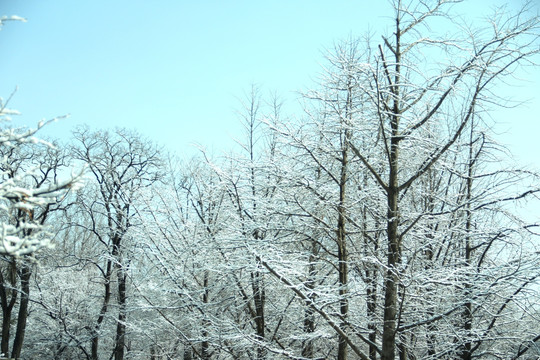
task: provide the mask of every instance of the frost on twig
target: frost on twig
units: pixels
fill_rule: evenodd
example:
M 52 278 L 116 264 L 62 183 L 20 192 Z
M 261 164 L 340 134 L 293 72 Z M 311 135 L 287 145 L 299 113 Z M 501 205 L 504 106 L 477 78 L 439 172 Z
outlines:
M 53 149 L 52 145 L 33 136 L 44 125 L 43 121 L 39 124 L 37 129 L 19 129 L 5 126 L 9 120 L 8 115 L 17 115 L 17 111 L 7 109 L 4 103 L 0 100 L 0 254 L 15 256 L 31 254 L 42 248 L 51 246 L 51 236 L 48 232 L 43 220 L 36 215 L 39 210 L 61 202 L 70 190 L 75 190 L 82 185 L 81 179 L 82 174 L 73 174 L 65 180 L 59 181 L 47 178 L 47 172 L 43 174 L 42 163 L 34 169 L 20 166 L 23 161 L 36 161 L 35 157 L 38 152 L 32 153 L 24 159 L 20 158 L 26 147 L 44 146 L 48 151 Z M 59 169 L 53 168 L 54 173 Z
M 5 22 L 10 21 L 19 21 L 24 22 L 28 21 L 24 18 L 16 15 L 11 15 L 13 16 L 1 16 L 0 19 L 0 30 L 2 30 L 2 26 L 3 26 Z

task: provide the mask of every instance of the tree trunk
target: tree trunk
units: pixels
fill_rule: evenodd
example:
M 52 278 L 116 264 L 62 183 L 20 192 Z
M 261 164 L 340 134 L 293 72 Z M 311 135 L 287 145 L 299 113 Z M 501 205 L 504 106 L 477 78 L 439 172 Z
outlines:
M 472 218 L 471 206 L 473 175 L 473 167 L 476 159 L 473 153 L 474 121 L 471 119 L 471 125 L 469 143 L 469 159 L 467 169 L 465 204 L 466 214 L 465 235 L 465 264 L 469 269 L 471 264 L 472 248 L 471 244 Z M 462 317 L 464 334 L 466 338 L 461 348 L 459 355 L 461 360 L 471 360 L 472 356 L 472 348 L 471 335 L 473 317 L 472 312 L 472 304 L 470 300 L 472 295 L 472 285 L 470 280 L 466 279 L 464 286 L 464 296 L 466 301 L 463 307 Z
M 192 360 L 193 358 L 192 353 L 192 349 L 188 346 L 187 345 L 184 349 L 183 356 L 183 360 Z
M 397 272 L 397 267 L 400 262 L 400 246 L 398 230 L 399 218 L 399 185 L 398 181 L 399 161 L 399 127 L 401 112 L 400 104 L 399 100 L 400 96 L 400 65 L 401 59 L 400 38 L 401 34 L 400 25 L 400 15 L 396 16 L 396 44 L 393 50 L 395 57 L 395 72 L 393 82 L 389 84 L 393 99 L 392 113 L 390 117 L 391 134 L 390 143 L 390 151 L 388 155 L 389 169 L 389 178 L 387 190 L 387 247 L 387 269 L 385 285 L 384 323 L 383 327 L 381 360 L 394 360 L 395 356 L 397 303 L 397 287 L 399 280 Z
M 376 345 L 377 335 L 377 327 L 375 322 L 376 308 L 377 293 L 376 274 L 376 270 L 366 270 L 366 275 L 368 279 L 367 288 L 367 305 L 368 327 L 369 332 L 368 337 L 369 342 L 370 340 L 369 349 L 369 356 L 370 360 L 376 360 L 377 356 L 377 349 Z
M 387 228 L 388 236 L 387 273 L 386 271 L 385 290 L 384 319 L 382 342 L 382 349 L 381 360 L 394 360 L 395 352 L 396 320 L 397 310 L 397 284 L 399 280 L 396 271 L 396 267 L 399 263 L 399 256 L 398 254 L 399 248 L 397 228 L 398 222 L 397 216 L 398 208 L 398 193 L 396 188 L 389 188 L 388 197 L 388 213 L 387 217 L 388 223 Z
M 368 353 L 370 360 L 377 360 L 377 347 L 376 343 L 377 339 L 377 322 L 376 318 L 377 308 L 377 266 L 371 263 L 366 263 L 364 266 L 364 279 L 366 286 L 366 314 L 368 322 L 368 340 L 370 341 Z M 364 204 L 362 211 L 362 234 L 364 250 L 364 256 L 367 257 L 377 253 L 379 249 L 378 235 L 369 236 L 367 222 L 368 221 L 367 212 L 368 205 Z M 367 177 L 364 177 L 364 187 L 367 187 Z M 379 222 L 377 220 L 375 228 L 378 229 Z
M 126 290 L 127 274 L 122 264 L 117 264 L 118 290 L 118 299 L 119 311 L 117 323 L 115 344 L 114 355 L 114 360 L 124 360 L 125 342 L 126 325 L 127 312 L 127 308 L 126 299 L 127 301 Z
M 28 309 L 30 288 L 30 284 L 31 271 L 30 267 L 26 264 L 22 264 L 20 273 L 21 285 L 21 298 L 19 308 L 16 331 L 15 338 L 13 343 L 12 358 L 20 358 L 21 353 L 24 339 L 28 314 Z
M 256 332 L 257 340 L 261 342 L 265 340 L 265 315 L 264 310 L 265 298 L 265 294 L 264 285 L 262 281 L 262 276 L 260 260 L 257 258 L 257 270 L 251 273 L 252 288 L 255 307 L 255 318 Z M 263 345 L 257 345 L 257 359 L 264 359 L 266 356 L 266 350 Z
M 104 286 L 105 292 L 103 301 L 101 309 L 95 326 L 92 331 L 91 348 L 91 360 L 98 360 L 99 336 L 99 331 L 102 323 L 107 312 L 111 294 L 110 285 L 111 278 L 112 264 L 111 260 L 108 260 L 106 266 L 106 270 L 104 278 Z
M 16 284 L 16 279 L 17 275 L 16 270 L 16 264 L 13 258 L 7 267 L 7 278 L 6 280 L 0 270 L 0 279 L 1 283 L 0 290 L 0 299 L 2 311 L 2 336 L 0 348 L 0 352 L 6 356 L 8 355 L 9 351 L 10 330 L 11 326 L 12 311 L 17 299 L 18 292 L 14 291 Z M 8 283 L 5 283 L 7 279 Z
M 204 319 L 202 321 L 202 336 L 203 340 L 201 346 L 201 356 L 203 360 L 206 360 L 210 358 L 210 344 L 208 340 L 209 333 L 207 329 L 210 325 L 208 320 Z M 203 303 L 207 305 L 209 302 L 209 273 L 206 269 L 204 273 L 203 285 L 204 289 L 203 298 Z
M 314 301 L 315 295 L 313 292 L 315 285 L 315 279 L 316 271 L 314 263 L 317 252 L 317 246 L 316 242 L 312 239 L 311 244 L 312 255 L 311 253 L 310 257 L 310 261 L 308 271 L 308 278 L 306 282 L 306 287 L 309 291 L 308 292 L 308 296 L 309 300 L 306 300 L 305 303 L 306 308 L 304 312 L 304 331 L 308 339 L 303 342 L 302 347 L 302 356 L 306 358 L 310 358 L 314 357 L 313 340 L 311 337 L 315 329 L 315 314 L 313 308 L 309 305 Z
M 348 291 L 348 256 L 346 240 L 345 200 L 346 194 L 347 168 L 347 148 L 345 147 L 342 151 L 342 161 L 340 183 L 340 195 L 338 213 L 337 235 L 338 253 L 338 261 L 340 308 L 340 314 L 343 320 L 344 320 L 341 326 L 343 331 L 345 332 L 345 321 L 348 314 L 348 301 L 347 297 Z M 347 343 L 345 338 L 340 335 L 338 345 L 338 360 L 347 360 Z M 345 139 L 344 143 L 347 143 Z

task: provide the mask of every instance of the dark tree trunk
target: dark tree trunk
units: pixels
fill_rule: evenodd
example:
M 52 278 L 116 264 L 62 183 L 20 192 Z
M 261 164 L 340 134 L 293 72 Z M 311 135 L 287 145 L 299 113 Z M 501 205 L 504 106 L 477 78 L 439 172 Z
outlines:
M 381 360 L 394 360 L 395 356 L 396 339 L 397 297 L 397 288 L 399 279 L 397 273 L 400 260 L 400 241 L 398 232 L 399 216 L 399 185 L 398 181 L 399 165 L 399 145 L 400 139 L 399 128 L 401 112 L 400 101 L 400 81 L 401 57 L 400 38 L 401 34 L 400 23 L 400 17 L 396 16 L 396 30 L 395 34 L 396 42 L 393 52 L 395 56 L 395 73 L 393 77 L 393 83 L 389 84 L 393 99 L 392 113 L 390 117 L 391 136 L 390 141 L 390 151 L 388 155 L 389 171 L 389 178 L 387 190 L 387 253 L 387 270 L 385 284 L 384 323 L 383 327 Z
M 206 319 L 203 319 L 202 324 L 202 334 L 203 340 L 201 346 L 201 356 L 203 360 L 210 359 L 210 344 L 208 340 L 209 333 L 207 329 L 210 324 Z M 203 298 L 203 303 L 208 304 L 210 299 L 209 288 L 209 272 L 206 270 L 204 273 L 203 285 L 204 289 Z
M 107 260 L 106 269 L 104 277 L 104 288 L 105 292 L 103 301 L 101 309 L 95 326 L 92 331 L 91 348 L 91 360 L 98 360 L 99 336 L 99 332 L 101 325 L 104 320 L 105 315 L 108 309 L 108 305 L 110 300 L 111 293 L 110 286 L 111 275 L 112 269 L 112 264 L 111 260 Z
M 377 291 L 376 278 L 376 270 L 367 270 L 366 274 L 368 278 L 367 291 L 367 305 L 368 327 L 369 332 L 368 337 L 369 342 L 370 340 L 369 349 L 369 356 L 370 360 L 376 360 L 377 356 L 376 339 L 377 341 L 377 328 L 375 320 L 376 310 Z
M 187 345 L 184 349 L 183 358 L 183 360 L 192 360 L 193 358 L 192 353 L 192 349 L 188 346 Z
M 348 314 L 348 301 L 347 297 L 348 291 L 348 256 L 346 240 L 345 211 L 346 182 L 347 180 L 347 149 L 345 148 L 342 152 L 342 161 L 340 185 L 340 196 L 337 232 L 338 254 L 338 262 L 340 306 L 340 315 L 345 320 Z M 347 344 L 346 340 L 343 336 L 339 336 L 338 349 L 338 360 L 347 360 Z M 345 324 L 340 325 L 345 333 Z
M 397 228 L 398 223 L 397 216 L 397 205 L 398 197 L 397 190 L 390 187 L 388 197 L 388 224 L 387 228 L 388 236 L 388 246 L 387 263 L 388 269 L 386 274 L 385 287 L 384 322 L 383 328 L 382 349 L 381 360 L 394 360 L 395 352 L 396 322 L 397 308 L 397 289 L 398 277 L 396 273 L 397 269 L 399 255 L 398 254 L 399 248 Z
M 471 206 L 472 193 L 473 177 L 474 173 L 473 169 L 476 159 L 476 158 L 473 152 L 474 136 L 474 120 L 471 120 L 471 125 L 469 141 L 469 159 L 467 168 L 466 191 L 465 201 L 466 217 L 465 231 L 466 235 L 465 240 L 465 264 L 470 267 L 472 254 L 471 234 L 473 224 Z M 460 350 L 459 356 L 461 360 L 471 360 L 472 356 L 472 347 L 471 336 L 473 316 L 472 311 L 472 302 L 470 301 L 472 294 L 472 285 L 470 280 L 466 279 L 464 286 L 464 297 L 467 299 L 463 307 L 462 317 L 464 334 L 466 338 Z
M 26 264 L 22 264 L 20 273 L 21 285 L 21 298 L 19 308 L 17 323 L 16 332 L 13 344 L 12 357 L 15 358 L 19 358 L 22 350 L 24 339 L 28 314 L 28 309 L 30 290 L 30 283 L 31 271 L 30 267 Z
M 252 272 L 251 276 L 252 278 L 252 288 L 255 307 L 255 315 L 256 334 L 259 341 L 264 341 L 265 337 L 265 315 L 264 311 L 265 299 L 265 292 L 262 277 L 261 267 L 259 258 L 257 261 L 257 271 Z M 264 359 L 266 356 L 266 350 L 263 345 L 257 345 L 257 359 Z
M 316 272 L 314 264 L 315 258 L 317 251 L 317 245 L 315 241 L 312 241 L 312 253 L 310 257 L 310 261 L 308 273 L 308 279 L 306 282 L 306 287 L 309 291 L 308 294 L 309 300 L 305 300 L 306 308 L 304 314 L 304 331 L 309 338 L 303 342 L 302 349 L 302 356 L 306 358 L 310 358 L 314 357 L 313 340 L 311 336 L 315 330 L 315 316 L 313 308 L 309 305 L 314 301 L 315 294 L 314 296 L 312 289 L 313 290 L 315 286 L 315 278 Z
M 118 297 L 119 311 L 117 324 L 115 344 L 114 355 L 115 360 L 124 360 L 125 342 L 126 325 L 127 311 L 127 306 L 126 302 L 127 298 L 126 293 L 126 288 L 127 276 L 121 264 L 117 268 L 118 274 Z
M 13 290 L 15 288 L 17 275 L 16 266 L 15 262 L 12 258 L 6 269 L 7 280 L 4 277 L 1 271 L 0 274 L 0 279 L 1 283 L 0 290 L 0 299 L 2 311 L 2 336 L 0 348 L 0 353 L 7 355 L 9 351 L 10 330 L 11 326 L 12 311 L 17 299 L 18 292 Z

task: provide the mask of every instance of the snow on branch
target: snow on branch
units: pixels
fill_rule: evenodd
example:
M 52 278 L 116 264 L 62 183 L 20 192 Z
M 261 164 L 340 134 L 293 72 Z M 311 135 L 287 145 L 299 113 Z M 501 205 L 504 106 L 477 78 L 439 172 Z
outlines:
M 0 30 L 2 30 L 2 28 L 5 22 L 10 21 L 16 21 L 27 22 L 27 19 L 24 18 L 16 15 L 12 15 L 10 16 L 1 16 L 0 19 Z
M 24 159 L 20 155 L 28 148 L 33 148 L 44 145 L 46 149 L 53 149 L 52 145 L 33 136 L 37 131 L 48 122 L 39 122 L 37 129 L 18 129 L 4 125 L 10 120 L 7 115 L 19 114 L 17 111 L 7 109 L 4 103 L 0 101 L 0 254 L 14 256 L 18 256 L 32 254 L 42 248 L 51 246 L 51 235 L 44 224 L 44 218 L 37 215 L 41 210 L 61 202 L 69 191 L 78 189 L 82 184 L 82 172 L 78 174 L 72 174 L 68 179 L 60 181 L 44 178 L 36 181 L 36 172 L 32 169 L 32 165 L 24 168 L 17 165 L 26 160 L 40 162 L 35 157 L 39 150 Z M 55 168 L 54 172 L 60 170 Z

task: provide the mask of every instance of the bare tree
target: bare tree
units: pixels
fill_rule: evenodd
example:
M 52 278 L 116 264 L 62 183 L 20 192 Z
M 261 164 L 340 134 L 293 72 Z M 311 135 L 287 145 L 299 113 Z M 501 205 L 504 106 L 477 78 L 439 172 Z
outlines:
M 116 323 L 116 331 L 113 355 L 116 360 L 123 359 L 126 343 L 127 299 L 130 259 L 125 247 L 130 229 L 133 225 L 134 208 L 139 192 L 159 180 L 161 175 L 160 169 L 161 165 L 159 150 L 155 145 L 141 138 L 138 134 L 122 129 L 116 130 L 114 134 L 104 131 L 92 132 L 85 127 L 75 132 L 75 139 L 79 144 L 73 148 L 74 157 L 86 163 L 95 181 L 96 200 L 84 205 L 83 209 L 91 224 L 87 229 L 93 233 L 106 251 L 103 264 L 94 263 L 103 277 L 104 293 L 100 312 L 96 320 L 91 349 L 92 359 L 98 359 L 99 331 L 109 307 L 113 290 L 111 286 L 116 279 L 116 291 L 118 311 Z M 100 226 L 102 220 L 104 228 Z
M 2 333 L 1 352 L 7 355 L 11 334 L 10 330 L 12 319 L 12 311 L 18 303 L 17 325 L 12 345 L 11 356 L 17 358 L 21 355 L 26 327 L 26 321 L 28 316 L 30 295 L 30 281 L 33 271 L 33 260 L 39 250 L 48 245 L 48 241 L 53 236 L 47 231 L 46 222 L 50 217 L 52 213 L 64 209 L 66 205 L 61 202 L 66 197 L 66 191 L 58 187 L 60 173 L 66 169 L 69 164 L 65 152 L 54 145 L 30 142 L 4 146 L 0 146 L 0 156 L 5 160 L 0 166 L 0 170 L 5 176 L 6 181 L 19 189 L 9 193 L 9 204 L 13 206 L 7 214 L 6 223 L 13 227 L 18 235 L 7 235 L 4 239 L 4 245 L 7 240 L 9 245 L 3 247 L 8 251 L 1 255 L 4 263 L 0 272 L 0 295 L 2 310 Z M 32 194 L 49 194 L 43 198 Z M 65 188 L 69 188 L 71 183 L 66 183 Z
M 456 25 L 447 9 L 455 1 L 439 1 L 434 3 L 394 1 L 394 28 L 391 36 L 383 38 L 382 44 L 373 47 L 368 41 L 364 53 L 355 58 L 340 55 L 347 52 L 337 48 L 335 59 L 341 60 L 333 78 L 351 79 L 336 86 L 332 79 L 322 85 L 351 94 L 364 108 L 352 118 L 345 116 L 348 102 L 322 91 L 311 97 L 323 103 L 321 115 L 329 109 L 343 120 L 346 146 L 354 155 L 347 164 L 360 163 L 356 184 L 375 183 L 379 189 L 371 192 L 376 198 L 382 193 L 384 202 L 356 217 L 349 211 L 341 213 L 343 219 L 361 232 L 366 240 L 378 244 L 378 224 L 384 226 L 386 263 L 375 266 L 384 269 L 382 314 L 379 318 L 373 310 L 369 338 L 362 337 L 363 329 L 346 320 L 344 311 L 337 318 L 310 300 L 299 278 L 292 275 L 291 269 L 281 268 L 269 261 L 262 262 L 269 271 L 298 295 L 329 324 L 360 358 L 405 359 L 415 356 L 413 349 L 418 346 L 418 339 L 412 329 L 420 325 L 430 325 L 433 332 L 441 326 L 440 320 L 459 311 L 462 316 L 449 331 L 460 331 L 455 345 L 439 343 L 447 352 L 466 359 L 488 339 L 472 340 L 474 321 L 485 321 L 487 314 L 475 316 L 471 296 L 498 286 L 506 286 L 509 295 L 499 308 L 502 312 L 532 279 L 513 282 L 482 283 L 476 275 L 473 285 L 463 274 L 470 271 L 473 262 L 485 262 L 492 246 L 505 232 L 492 234 L 485 229 L 481 236 L 492 240 L 473 243 L 472 233 L 478 239 L 478 223 L 494 221 L 479 211 L 505 200 L 517 200 L 535 194 L 537 188 L 533 187 L 504 198 L 502 188 L 493 187 L 474 196 L 472 188 L 474 176 L 487 177 L 473 172 L 482 137 L 477 135 L 466 137 L 468 128 L 472 134 L 479 134 L 475 117 L 483 117 L 496 98 L 494 87 L 520 65 L 528 63 L 538 50 L 538 17 L 527 18 L 525 12 L 495 17 L 484 32 L 467 31 L 465 38 L 454 38 L 427 29 L 434 16 Z M 412 300 L 408 281 L 415 278 L 413 263 L 421 251 L 431 260 L 439 256 L 428 239 L 450 229 L 441 225 L 451 221 L 453 237 L 444 240 L 448 247 L 460 247 L 462 264 L 453 263 L 460 269 L 454 284 L 464 296 L 453 306 L 448 302 L 430 315 L 412 311 L 419 306 Z M 319 144 L 308 144 L 310 139 L 320 143 L 336 133 L 324 128 L 321 139 L 306 134 L 293 137 L 285 124 L 275 130 L 289 137 L 292 147 L 301 148 L 331 177 L 332 161 L 347 159 L 336 152 L 333 156 L 315 157 Z M 467 154 L 467 166 L 450 165 L 457 153 Z M 412 211 L 422 200 L 432 204 L 420 211 Z M 369 350 L 369 355 L 352 339 L 355 334 Z M 366 228 L 367 214 L 373 217 L 373 229 Z M 457 194 L 464 194 L 457 203 L 449 199 Z M 374 284 L 367 282 L 369 293 L 373 295 Z M 378 262 L 376 258 L 359 260 L 365 263 Z M 345 293 L 340 292 L 340 302 L 346 303 Z M 367 307 L 374 309 L 376 294 Z M 426 228 L 426 219 L 438 219 Z M 437 55 L 437 64 L 429 62 L 432 55 Z M 444 215 L 452 213 L 453 220 L 448 220 Z M 346 92 L 351 83 L 356 90 Z M 484 204 L 473 205 L 481 197 Z M 375 342 L 380 332 L 383 341 Z M 314 191 L 313 196 L 324 197 Z M 473 261 L 473 254 L 481 256 Z M 336 183 L 341 177 L 334 175 Z M 430 181 L 430 191 L 425 188 Z
M 380 172 L 364 155 L 364 150 L 351 143 L 353 151 L 375 179 L 387 198 L 387 267 L 384 285 L 384 324 L 382 333 L 381 356 L 383 360 L 394 359 L 398 341 L 399 288 L 403 264 L 403 250 L 405 236 L 415 225 L 400 212 L 400 205 L 418 182 L 440 159 L 452 149 L 475 114 L 487 102 L 493 102 L 492 85 L 537 52 L 529 35 L 539 25 L 536 18 L 523 20 L 522 14 L 494 20 L 490 35 L 484 38 L 475 37 L 459 42 L 445 38 L 438 38 L 433 33 L 428 37 L 421 35 L 432 16 L 449 16 L 443 9 L 454 1 L 439 1 L 431 5 L 422 2 L 410 3 L 394 1 L 395 25 L 392 37 L 383 37 L 383 45 L 379 45 L 379 53 L 375 58 L 375 66 L 365 69 L 371 80 L 365 83 L 365 92 L 369 95 L 377 113 L 382 138 L 381 155 L 385 157 L 388 165 Z M 421 54 L 433 48 L 443 53 L 448 63 L 438 67 L 439 71 L 425 71 L 418 66 Z M 434 144 L 427 143 L 425 133 L 434 126 L 447 129 L 444 137 Z M 400 348 L 400 358 L 407 357 L 406 350 Z M 419 160 L 416 164 L 410 160 L 414 158 Z
M 52 212 L 62 208 L 62 202 L 68 191 L 79 186 L 79 176 L 74 175 L 66 180 L 61 180 L 60 174 L 67 166 L 66 154 L 54 144 L 37 139 L 34 135 L 47 122 L 40 122 L 37 129 L 12 128 L 5 125 L 11 115 L 18 115 L 17 111 L 8 109 L 7 104 L 0 99 L 0 206 L 2 212 L 0 216 L 1 235 L 0 256 L 3 262 L 0 272 L 0 300 L 2 311 L 2 336 L 0 352 L 6 355 L 9 354 L 9 344 L 11 337 L 12 312 L 18 303 L 17 323 L 12 345 L 11 356 L 17 358 L 21 355 L 26 328 L 30 295 L 30 280 L 36 253 L 40 250 L 51 246 L 51 234 L 47 230 L 46 222 Z

